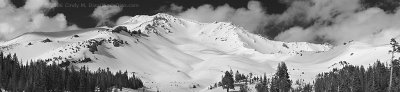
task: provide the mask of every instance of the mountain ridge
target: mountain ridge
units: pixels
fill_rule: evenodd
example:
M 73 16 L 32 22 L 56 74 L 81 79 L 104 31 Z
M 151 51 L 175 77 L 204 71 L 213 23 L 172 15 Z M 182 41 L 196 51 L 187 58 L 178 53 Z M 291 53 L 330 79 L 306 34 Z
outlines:
M 353 61 L 362 58 L 363 55 L 369 57 L 361 60 L 389 59 L 384 54 L 390 46 L 385 45 L 381 46 L 371 46 L 356 42 L 351 42 L 345 45 L 341 45 L 333 47 L 326 44 L 315 44 L 304 42 L 282 42 L 269 40 L 258 35 L 250 33 L 242 28 L 226 22 L 202 23 L 174 17 L 170 15 L 160 13 L 152 16 L 144 15 L 140 15 L 133 17 L 123 24 L 110 28 L 99 28 L 80 30 L 84 32 L 73 32 L 69 34 L 61 32 L 45 33 L 39 33 L 47 35 L 31 36 L 25 34 L 17 38 L 0 44 L 0 50 L 9 53 L 16 53 L 21 60 L 26 61 L 40 59 L 51 61 L 71 61 L 88 58 L 92 61 L 86 62 L 77 62 L 71 65 L 77 67 L 86 66 L 94 70 L 98 68 L 110 68 L 111 71 L 125 70 L 136 73 L 145 81 L 145 85 L 154 90 L 159 88 L 163 91 L 180 91 L 184 92 L 192 90 L 189 86 L 195 84 L 201 85 L 197 91 L 209 91 L 206 87 L 219 81 L 223 71 L 232 69 L 238 70 L 242 73 L 251 73 L 258 75 L 265 73 L 271 74 L 274 70 L 279 62 L 287 62 L 292 79 L 305 79 L 311 82 L 317 73 L 329 70 L 332 65 L 341 61 L 346 61 L 353 64 L 361 64 L 369 62 Z M 171 82 L 181 82 L 175 87 L 170 87 Z M 380 53 L 375 56 L 369 53 Z

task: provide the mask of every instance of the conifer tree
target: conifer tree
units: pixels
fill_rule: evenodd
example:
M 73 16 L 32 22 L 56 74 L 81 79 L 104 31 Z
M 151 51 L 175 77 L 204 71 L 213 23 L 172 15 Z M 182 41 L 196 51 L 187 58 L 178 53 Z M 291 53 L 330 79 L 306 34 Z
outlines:
M 286 92 L 290 91 L 291 87 L 291 80 L 289 79 L 289 75 L 287 71 L 288 71 L 286 64 L 283 62 L 278 64 L 278 68 L 276 69 L 278 69 L 274 76 L 274 78 L 272 78 L 272 81 L 271 86 L 272 92 Z
M 393 90 L 390 89 L 392 89 L 392 85 L 393 81 L 392 83 L 393 77 L 393 69 L 394 65 L 393 64 L 395 60 L 394 61 L 395 56 L 394 58 L 394 53 L 399 52 L 400 52 L 400 47 L 398 42 L 393 38 L 392 38 L 390 42 L 391 47 L 392 45 L 392 50 L 388 51 L 391 52 L 392 58 L 391 56 L 391 61 L 390 72 L 389 85 L 388 90 L 389 92 Z
M 227 92 L 229 92 L 229 89 L 234 89 L 234 81 L 233 77 L 230 72 L 226 71 L 225 74 L 225 75 L 222 79 L 222 87 L 225 89 L 227 89 Z
M 237 71 L 235 75 L 235 78 L 236 82 L 240 82 L 238 81 L 242 80 L 241 74 L 240 74 L 238 70 Z

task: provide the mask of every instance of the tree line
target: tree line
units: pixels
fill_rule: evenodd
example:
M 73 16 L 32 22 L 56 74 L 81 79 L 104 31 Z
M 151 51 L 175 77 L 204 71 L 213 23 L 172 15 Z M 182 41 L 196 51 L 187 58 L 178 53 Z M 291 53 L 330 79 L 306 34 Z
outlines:
M 318 92 L 338 92 L 340 91 L 345 92 L 400 92 L 400 77 L 399 66 L 398 68 L 399 63 L 397 59 L 392 62 L 393 64 L 393 77 L 392 86 L 390 90 L 391 91 L 389 91 L 390 77 L 390 67 L 382 62 L 378 61 L 371 66 L 365 69 L 363 66 L 346 65 L 341 69 L 333 69 L 332 71 L 318 74 L 315 80 L 315 91 Z
M 342 69 L 334 69 L 328 72 L 318 74 L 315 80 L 315 91 L 319 92 L 322 91 L 334 91 L 357 92 L 400 92 L 400 71 L 399 73 L 400 65 L 400 59 L 395 59 L 394 53 L 400 53 L 400 45 L 395 39 L 391 39 L 390 44 L 392 48 L 389 52 L 391 55 L 391 59 L 390 64 L 385 64 L 379 61 L 379 60 L 372 65 L 365 69 L 364 66 L 345 65 Z
M 317 75 L 313 83 L 305 83 L 300 80 L 295 81 L 296 88 L 292 88 L 292 82 L 289 77 L 286 64 L 283 62 L 278 65 L 276 73 L 271 78 L 267 78 L 264 73 L 264 76 L 256 77 L 252 77 L 252 74 L 247 75 L 241 74 L 237 71 L 235 75 L 235 81 L 233 81 L 233 72 L 226 71 L 221 81 L 218 86 L 221 86 L 229 92 L 229 89 L 234 89 L 235 83 L 246 82 L 245 85 L 240 85 L 240 92 L 248 92 L 247 82 L 251 83 L 249 84 L 256 83 L 255 88 L 257 92 L 322 92 L 400 92 L 400 58 L 395 59 L 395 54 L 400 53 L 400 45 L 395 39 L 391 39 L 390 44 L 392 48 L 389 52 L 392 55 L 391 60 L 388 65 L 388 63 L 383 63 L 378 60 L 374 64 L 367 67 L 361 66 L 350 65 L 345 62 L 347 64 L 341 64 L 344 66 L 340 69 L 335 68 L 328 72 L 324 72 Z M 339 62 L 342 63 L 343 61 Z
M 5 55 L 0 51 L 0 88 L 8 91 L 17 92 L 23 92 L 21 91 L 32 92 L 64 91 L 68 91 L 77 92 L 75 91 L 84 92 L 91 92 L 95 91 L 99 92 L 110 91 L 114 88 L 120 89 L 121 91 L 123 87 L 126 88 L 138 89 L 144 87 L 143 82 L 132 73 L 124 72 L 119 71 L 114 74 L 108 69 L 99 69 L 95 72 L 89 71 L 89 69 L 85 66 L 78 69 L 74 69 L 70 67 L 62 67 L 58 64 L 54 62 L 51 64 L 47 62 L 40 60 L 33 62 L 32 61 L 26 64 L 21 64 L 16 55 L 10 55 L 12 54 Z
M 247 75 L 241 74 L 237 71 L 234 77 L 232 72 L 226 71 L 224 77 L 223 75 L 222 81 L 218 83 L 218 86 L 225 89 L 229 92 L 229 89 L 234 89 L 237 83 L 245 82 L 245 84 L 240 86 L 239 92 L 248 92 L 248 84 L 255 84 L 255 90 L 258 92 L 322 92 L 400 92 L 400 58 L 398 59 L 393 59 L 390 65 L 378 61 L 372 65 L 366 68 L 364 66 L 346 65 L 340 69 L 335 68 L 331 71 L 318 74 L 315 79 L 313 83 L 305 83 L 299 79 L 295 81 L 294 85 L 299 85 L 295 88 L 292 88 L 292 82 L 289 78 L 287 70 L 286 64 L 283 62 L 279 64 L 276 73 L 269 79 L 264 73 L 264 76 L 255 76 L 251 77 L 251 74 Z M 392 86 L 390 88 L 390 82 Z M 393 71 L 392 74 L 389 72 Z M 389 80 L 392 79 L 392 81 Z
M 287 92 L 291 91 L 296 92 L 312 92 L 313 87 L 311 83 L 304 83 L 303 81 L 297 80 L 296 82 L 297 88 L 292 88 L 292 80 L 288 79 L 290 78 L 286 64 L 282 62 L 278 64 L 278 65 L 276 73 L 270 78 L 268 78 L 265 73 L 263 76 L 255 76 L 251 73 L 250 72 L 247 76 L 243 74 L 239 73 L 239 71 L 236 72 L 236 74 L 233 74 L 232 69 L 230 72 L 226 71 L 220 83 L 214 85 L 214 87 L 212 86 L 208 87 L 211 89 L 217 87 L 221 87 L 227 91 L 228 92 L 229 92 L 229 89 L 234 89 L 234 86 L 240 86 L 239 92 L 247 92 L 249 91 L 248 84 L 255 84 L 255 91 L 260 92 Z

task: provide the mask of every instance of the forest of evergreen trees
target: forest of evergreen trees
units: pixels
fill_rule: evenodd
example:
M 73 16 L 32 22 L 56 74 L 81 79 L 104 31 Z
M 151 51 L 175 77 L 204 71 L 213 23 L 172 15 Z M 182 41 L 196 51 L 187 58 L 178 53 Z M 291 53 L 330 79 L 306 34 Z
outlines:
M 268 78 L 265 73 L 263 76 L 255 76 L 251 73 L 249 73 L 249 75 L 240 74 L 238 70 L 234 75 L 232 69 L 230 72 L 226 71 L 224 76 L 222 78 L 221 82 L 219 82 L 219 83 L 209 87 L 211 89 L 215 88 L 216 87 L 221 87 L 229 92 L 229 89 L 234 89 L 234 86 L 240 86 L 239 92 L 248 92 L 249 90 L 250 89 L 246 86 L 249 84 L 255 84 L 255 91 L 258 92 L 287 92 L 291 91 L 296 92 L 311 92 L 312 90 L 312 86 L 309 82 L 308 84 L 298 81 L 296 81 L 299 86 L 298 88 L 291 88 L 292 82 L 289 78 L 288 70 L 286 64 L 282 62 L 278 64 L 278 65 L 276 73 L 274 74 L 272 78 Z
M 245 84 L 241 85 L 239 92 L 249 92 L 247 85 L 255 83 L 256 92 L 318 92 L 400 92 L 400 63 L 398 59 L 394 59 L 392 62 L 393 66 L 392 82 L 390 91 L 389 90 L 390 79 L 390 75 L 391 67 L 387 64 L 378 61 L 372 65 L 366 68 L 363 66 L 346 65 L 340 69 L 334 68 L 332 71 L 318 74 L 313 84 L 309 83 L 304 83 L 303 81 L 297 80 L 293 85 L 298 85 L 297 88 L 292 88 L 292 82 L 289 77 L 285 63 L 283 62 L 279 64 L 276 73 L 270 79 L 266 76 L 253 76 L 250 74 L 246 76 L 244 74 L 240 74 L 238 70 L 236 73 L 234 78 L 233 76 L 233 72 L 226 71 L 224 76 L 222 80 L 218 86 L 222 87 L 228 91 L 234 88 L 234 84 L 240 84 L 241 82 L 245 82 Z M 209 87 L 212 89 L 213 86 Z M 218 87 L 216 85 L 213 87 Z
M 247 81 L 250 84 L 256 83 L 255 88 L 257 92 L 400 92 L 400 58 L 395 59 L 395 54 L 400 54 L 400 45 L 395 39 L 391 39 L 390 44 L 392 48 L 389 52 L 392 57 L 391 62 L 385 63 L 380 62 L 379 60 L 372 65 L 368 66 L 369 67 L 350 65 L 346 62 L 341 69 L 334 68 L 334 69 L 328 72 L 321 73 L 317 75 L 313 83 L 304 83 L 303 81 L 297 80 L 294 84 L 298 88 L 292 88 L 292 82 L 289 77 L 286 64 L 283 62 L 278 65 L 276 73 L 271 78 L 267 78 L 264 73 L 264 76 L 252 76 L 252 74 L 247 75 L 241 74 L 237 71 L 235 75 L 235 82 L 232 81 L 233 72 L 225 72 L 222 82 L 220 82 L 218 86 L 221 86 L 228 91 L 235 83 L 246 82 L 245 84 L 240 86 L 240 92 L 248 92 Z M 339 62 L 343 64 L 343 61 Z M 217 85 L 213 86 L 217 88 Z M 210 88 L 213 89 L 212 85 Z M 229 81 L 225 80 L 229 79 Z
M 378 61 L 371 66 L 370 65 L 367 69 L 362 66 L 347 65 L 345 66 L 341 69 L 333 69 L 332 71 L 318 74 L 316 79 L 315 80 L 315 91 L 318 92 L 373 92 L 400 92 L 400 79 L 399 64 L 398 60 L 394 60 L 393 63 L 393 75 L 392 87 L 391 91 L 388 91 L 389 84 L 390 78 L 390 67 L 379 61 Z
M 309 83 L 305 83 L 301 80 L 297 80 L 293 85 L 297 85 L 297 88 L 292 88 L 292 82 L 289 77 L 285 63 L 283 62 L 279 64 L 276 73 L 269 79 L 264 73 L 264 76 L 252 76 L 252 74 L 246 75 L 240 74 L 238 70 L 233 78 L 233 71 L 230 72 L 226 71 L 224 76 L 219 84 L 214 86 L 210 86 L 210 90 L 211 89 L 218 86 L 222 87 L 228 91 L 230 89 L 234 89 L 234 84 L 240 84 L 244 82 L 246 83 L 241 85 L 239 92 L 248 92 L 249 90 L 247 86 L 249 84 L 255 84 L 255 88 L 257 92 L 321 92 L 400 92 L 400 64 L 399 59 L 394 59 L 391 64 L 393 64 L 392 84 L 390 91 L 389 90 L 391 70 L 391 67 L 387 64 L 378 61 L 371 66 L 364 68 L 364 66 L 345 65 L 344 67 L 340 69 L 334 68 L 332 71 L 318 74 L 313 84 Z
M 87 67 L 82 67 L 79 69 L 72 69 L 68 67 L 62 67 L 56 63 L 50 64 L 44 61 L 40 61 L 31 62 L 28 64 L 21 64 L 15 54 L 13 55 L 5 55 L 0 51 L 0 89 L 6 90 L 14 92 L 20 92 L 24 91 L 29 92 L 47 92 L 51 91 L 55 92 L 64 91 L 68 91 L 77 92 L 75 91 L 84 92 L 89 92 L 100 91 L 98 92 L 110 91 L 114 88 L 122 89 L 122 87 L 127 88 L 137 89 L 143 87 L 143 83 L 140 79 L 135 77 L 134 73 L 123 72 L 119 71 L 114 74 L 108 69 L 99 69 L 94 72 L 89 71 Z M 132 77 L 127 75 L 132 74 Z
M 390 44 L 392 48 L 389 52 L 391 55 L 391 61 L 387 64 L 382 63 L 378 61 L 368 68 L 364 68 L 364 66 L 345 65 L 342 69 L 333 69 L 332 71 L 318 74 L 315 80 L 315 92 L 324 92 L 328 91 L 331 92 L 335 91 L 340 92 L 338 91 L 349 92 L 400 92 L 400 73 L 399 68 L 400 70 L 399 62 L 400 58 L 396 60 L 394 54 L 396 53 L 400 53 L 400 45 L 395 39 L 391 39 Z

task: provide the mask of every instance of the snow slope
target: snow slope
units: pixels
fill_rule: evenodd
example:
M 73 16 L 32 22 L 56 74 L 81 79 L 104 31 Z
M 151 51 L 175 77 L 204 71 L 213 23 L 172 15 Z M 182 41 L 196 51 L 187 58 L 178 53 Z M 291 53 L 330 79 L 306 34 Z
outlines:
M 86 58 L 90 58 L 92 62 L 78 62 L 73 65 L 78 66 L 88 66 L 91 70 L 96 70 L 100 67 L 105 68 L 109 67 L 111 71 L 125 70 L 136 73 L 145 81 L 145 85 L 151 90 L 156 90 L 176 92 L 201 91 L 219 91 L 217 90 L 207 90 L 207 87 L 219 81 L 225 70 L 238 70 L 242 73 L 251 73 L 260 75 L 264 73 L 273 74 L 278 63 L 283 61 L 287 63 L 292 80 L 301 78 L 311 82 L 314 76 L 321 72 L 327 71 L 333 67 L 337 67 L 338 61 L 345 61 L 351 64 L 369 65 L 377 60 L 385 61 L 389 60 L 389 56 L 386 52 L 391 48 L 387 45 L 372 45 L 360 42 L 352 42 L 344 45 L 333 47 L 326 44 L 314 44 L 303 42 L 295 42 L 291 43 L 275 41 L 272 41 L 257 35 L 248 32 L 242 28 L 229 23 L 222 22 L 206 23 L 201 23 L 194 21 L 177 18 L 169 15 L 160 13 L 156 15 L 150 16 L 142 15 L 133 17 L 129 20 L 120 26 L 127 27 L 128 31 L 116 32 L 111 32 L 119 26 L 112 28 L 95 28 L 91 29 L 56 32 L 51 33 L 45 32 L 27 33 L 9 41 L 0 43 L 0 50 L 9 53 L 16 53 L 20 59 L 25 62 L 38 59 L 48 59 L 48 61 L 54 61 L 77 60 Z M 193 85 L 201 85 L 194 89 L 190 88 Z M 46 39 L 50 39 L 52 42 L 42 42 Z M 89 48 L 94 46 L 98 51 Z

